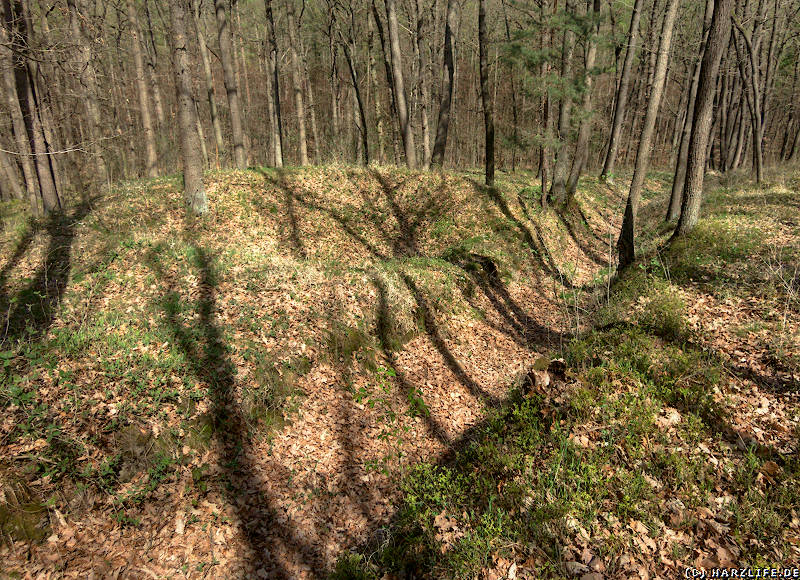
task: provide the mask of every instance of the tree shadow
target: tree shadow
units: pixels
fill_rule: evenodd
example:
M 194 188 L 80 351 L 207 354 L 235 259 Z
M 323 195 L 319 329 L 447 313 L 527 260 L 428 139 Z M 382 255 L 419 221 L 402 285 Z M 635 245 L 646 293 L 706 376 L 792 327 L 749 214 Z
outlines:
M 504 198 L 496 188 L 486 186 L 471 178 L 470 182 L 477 193 L 485 196 L 494 203 L 505 217 L 515 225 L 523 241 L 531 251 L 535 263 L 563 286 L 572 289 L 577 288 L 559 268 L 547 246 L 542 233 L 535 222 L 531 222 L 535 232 L 535 237 L 529 228 L 513 214 Z
M 0 344 L 16 341 L 26 335 L 39 336 L 51 326 L 57 314 L 60 302 L 66 289 L 72 267 L 72 246 L 76 234 L 75 228 L 92 210 L 92 199 L 86 198 L 71 212 L 52 213 L 42 225 L 32 221 L 12 256 L 0 272 L 0 311 L 6 311 L 5 325 L 0 336 Z M 21 260 L 30 247 L 36 235 L 43 229 L 47 232 L 49 240 L 44 259 L 29 283 L 11 298 L 6 287 L 9 273 Z
M 250 453 L 251 440 L 243 413 L 235 398 L 236 370 L 228 355 L 229 350 L 216 319 L 217 303 L 217 279 L 212 257 L 195 242 L 191 242 L 195 267 L 198 271 L 200 291 L 196 302 L 197 320 L 192 326 L 187 326 L 179 316 L 182 305 L 175 281 L 164 271 L 157 272 L 167 281 L 167 290 L 163 297 L 162 307 L 166 322 L 174 338 L 173 344 L 182 352 L 193 374 L 208 385 L 214 436 L 222 450 L 220 465 L 227 484 L 223 486 L 229 505 L 236 510 L 246 542 L 254 557 L 255 569 L 269 568 L 270 578 L 293 578 L 293 572 L 274 555 L 281 550 L 300 555 L 304 562 L 319 569 L 324 559 L 319 549 L 300 537 L 285 520 L 278 517 L 278 507 L 265 490 L 266 486 Z

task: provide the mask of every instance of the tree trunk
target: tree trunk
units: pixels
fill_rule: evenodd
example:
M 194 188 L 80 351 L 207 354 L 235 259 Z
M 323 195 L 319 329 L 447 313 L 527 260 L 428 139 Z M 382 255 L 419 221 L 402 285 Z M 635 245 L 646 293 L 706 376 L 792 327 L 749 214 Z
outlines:
M 0 28 L 0 70 L 2 74 L 3 86 L 12 123 L 12 127 L 20 161 L 26 193 L 28 197 L 33 215 L 39 215 L 39 208 L 36 170 L 34 166 L 30 143 L 27 133 L 26 124 L 20 104 L 15 76 L 15 67 L 18 60 L 13 57 L 10 49 L 9 36 L 6 26 L 11 19 L 10 5 L 7 1 L 0 5 L 6 15 Z
M 224 82 L 231 120 L 234 151 L 234 161 L 238 169 L 245 169 L 247 165 L 247 156 L 245 148 L 245 140 L 238 91 L 235 80 L 232 40 L 228 17 L 226 11 L 226 0 L 215 0 L 215 9 L 218 32 L 220 59 L 222 65 Z
M 10 198 L 22 200 L 24 197 L 24 192 L 16 169 L 6 153 L 0 149 L 0 177 L 2 177 L 2 190 L 4 195 L 8 194 Z
M 632 66 L 636 50 L 636 45 L 638 38 L 642 0 L 635 0 L 633 8 L 628 36 L 628 43 L 618 87 L 616 93 L 615 106 L 612 121 L 612 126 L 603 167 L 600 178 L 607 179 L 613 175 L 617 154 L 619 139 L 625 117 L 629 88 Z
M 203 68 L 204 78 L 206 89 L 206 93 L 213 132 L 216 151 L 217 166 L 219 166 L 219 155 L 224 152 L 224 144 L 220 122 L 217 108 L 213 76 L 209 54 L 203 29 L 201 22 L 200 5 L 200 0 L 192 0 L 192 12 L 195 29 L 198 40 L 198 46 Z
M 288 30 L 290 47 L 289 48 L 290 53 L 291 73 L 295 106 L 295 110 L 298 126 L 299 164 L 302 166 L 308 165 L 307 136 L 306 138 L 306 114 L 303 97 L 303 87 L 300 64 L 297 50 L 298 46 L 297 31 L 297 24 L 294 7 L 294 0 L 287 0 L 286 4 L 287 8 Z
M 368 138 L 366 114 L 365 108 L 358 82 L 358 77 L 352 57 L 351 51 L 348 47 L 348 43 L 343 40 L 342 45 L 350 74 L 357 106 L 358 118 L 357 128 L 360 136 L 362 161 L 365 166 L 369 165 L 369 157 Z
M 635 255 L 635 228 L 642 187 L 647 173 L 652 147 L 652 139 L 666 79 L 667 67 L 669 59 L 674 24 L 680 0 L 668 0 L 660 37 L 650 96 L 637 152 L 634 172 L 627 201 L 621 232 L 618 240 L 619 262 L 618 269 L 622 270 L 633 262 Z
M 493 114 L 493 104 L 489 92 L 489 74 L 486 20 L 486 0 L 479 0 L 478 24 L 481 96 L 484 116 L 485 138 L 485 182 L 488 187 L 494 185 L 495 161 L 494 149 L 495 143 L 495 134 Z
M 745 65 L 740 61 L 740 67 L 744 81 L 748 90 L 748 102 L 751 113 L 751 123 L 753 144 L 754 164 L 756 172 L 756 183 L 760 184 L 763 178 L 763 133 L 761 100 L 758 59 L 757 55 L 758 47 L 750 36 L 734 18 L 734 24 L 745 44 L 750 67 L 750 75 L 745 75 Z M 738 55 L 738 44 L 734 44 L 737 48 Z
M 201 146 L 196 124 L 197 122 L 195 104 L 192 94 L 192 83 L 189 62 L 185 23 L 186 0 L 171 0 L 170 5 L 172 28 L 173 54 L 173 72 L 175 80 L 178 114 L 178 120 L 184 179 L 184 196 L 189 209 L 196 214 L 203 214 L 207 209 L 207 200 L 203 182 L 203 162 L 201 156 Z
M 457 0 L 448 0 L 444 36 L 443 61 L 443 73 L 441 87 L 441 95 L 436 134 L 431 161 L 432 166 L 441 168 L 444 162 L 446 149 L 453 93 L 453 85 L 455 42 L 458 4 Z
M 412 169 L 416 169 L 416 153 L 413 133 L 409 120 L 402 65 L 402 60 L 396 4 L 396 0 L 386 0 L 387 26 L 391 56 L 392 75 L 394 84 L 394 96 L 398 119 L 403 140 L 404 150 L 408 167 Z
M 101 121 L 98 101 L 97 80 L 92 56 L 90 43 L 83 31 L 80 23 L 86 17 L 82 5 L 79 10 L 77 0 L 66 0 L 69 9 L 71 33 L 78 44 L 78 51 L 80 71 L 80 79 L 78 87 L 79 95 L 83 101 L 86 113 L 86 121 L 90 143 L 89 149 L 93 158 L 97 181 L 105 185 L 109 185 L 108 172 L 101 145 Z
M 265 6 L 268 31 L 267 32 L 269 45 L 269 56 L 268 77 L 272 80 L 268 84 L 267 90 L 271 92 L 272 98 L 273 108 L 270 112 L 271 118 L 271 126 L 274 161 L 276 167 L 283 167 L 283 153 L 281 107 L 279 84 L 278 55 L 278 49 L 271 0 L 265 0 Z
M 582 114 L 576 146 L 576 150 L 566 188 L 568 199 L 572 198 L 576 193 L 578 182 L 588 156 L 588 149 L 593 119 L 592 114 L 592 104 L 593 70 L 595 63 L 597 51 L 597 35 L 599 34 L 600 14 L 601 7 L 600 0 L 593 0 L 593 17 L 597 20 L 592 29 L 591 35 L 587 40 L 587 47 L 585 61 L 585 70 L 584 93 L 582 99 Z
M 569 168 L 568 146 L 570 129 L 570 121 L 572 98 L 568 91 L 562 89 L 559 107 L 558 128 L 559 146 L 553 171 L 553 178 L 550 195 L 557 203 L 562 204 L 566 202 L 566 184 Z M 560 81 L 566 86 L 570 77 L 570 69 L 574 48 L 574 34 L 569 28 L 565 28 L 562 43 Z M 565 10 L 568 14 L 575 8 L 571 0 L 567 0 L 565 4 Z
M 152 178 L 158 176 L 158 159 L 155 135 L 150 107 L 141 40 L 141 34 L 136 7 L 134 0 L 127 0 L 127 10 L 130 23 L 132 40 L 131 41 L 132 46 L 137 94 L 145 141 L 145 176 Z
M 693 125 L 688 152 L 687 173 L 684 189 L 680 217 L 672 238 L 673 240 L 686 235 L 695 227 L 699 218 L 706 161 L 705 156 L 712 118 L 711 117 L 716 80 L 723 52 L 727 45 L 731 28 L 730 18 L 733 0 L 716 0 L 707 43 L 703 55 L 696 103 L 693 118 Z
M 677 219 L 680 212 L 682 193 L 685 181 L 689 140 L 693 124 L 693 116 L 699 79 L 701 61 L 697 61 L 692 77 L 685 119 L 681 135 L 671 192 L 670 200 L 666 216 L 666 221 L 671 221 Z M 704 29 L 700 47 L 700 53 L 702 56 L 706 42 L 715 0 L 706 0 L 704 20 Z
M 62 209 L 53 160 L 53 152 L 45 133 L 44 121 L 41 114 L 39 97 L 35 80 L 35 62 L 29 57 L 31 27 L 26 5 L 16 0 L 12 6 L 10 0 L 3 0 L 5 19 L 5 33 L 9 39 L 16 39 L 17 49 L 13 57 L 14 85 L 21 114 L 24 121 L 25 130 L 24 134 L 28 136 L 29 150 L 33 156 L 33 164 L 44 215 Z

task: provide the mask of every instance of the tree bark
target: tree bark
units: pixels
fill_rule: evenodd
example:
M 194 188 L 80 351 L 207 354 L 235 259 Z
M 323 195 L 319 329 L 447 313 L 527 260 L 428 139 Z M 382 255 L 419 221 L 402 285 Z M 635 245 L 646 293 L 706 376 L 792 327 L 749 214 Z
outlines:
M 443 73 L 441 87 L 441 95 L 436 134 L 431 160 L 432 166 L 441 168 L 443 166 L 447 142 L 453 92 L 454 59 L 458 4 L 457 0 L 448 0 L 444 36 L 443 59 Z
M 72 34 L 78 45 L 78 51 L 80 71 L 78 90 L 86 111 L 86 121 L 90 142 L 89 149 L 93 158 L 97 181 L 105 185 L 109 185 L 108 171 L 101 144 L 101 121 L 98 101 L 97 78 L 90 43 L 80 24 L 85 17 L 85 11 L 82 5 L 79 9 L 78 0 L 67 0 L 70 17 L 70 25 Z
M 308 156 L 306 130 L 306 114 L 303 97 L 303 87 L 301 71 L 297 49 L 298 47 L 298 39 L 297 24 L 294 7 L 294 0 L 287 0 L 286 4 L 287 8 L 290 59 L 293 90 L 298 128 L 299 164 L 302 166 L 308 165 Z
M 6 39 L 12 38 L 17 40 L 18 47 L 13 57 L 14 85 L 29 145 L 29 150 L 32 155 L 39 195 L 42 203 L 43 213 L 46 215 L 54 211 L 60 211 L 62 207 L 53 160 L 53 151 L 45 133 L 44 120 L 41 114 L 39 96 L 36 83 L 35 64 L 29 56 L 31 26 L 27 6 L 18 0 L 13 3 L 13 8 L 10 0 L 3 0 L 5 32 Z
M 599 30 L 601 4 L 599 0 L 593 0 L 593 16 L 596 20 L 588 39 L 585 60 L 585 71 L 584 91 L 582 99 L 582 114 L 573 162 L 566 188 L 568 200 L 572 198 L 576 193 L 578 182 L 588 156 L 588 150 L 593 120 L 592 115 L 592 102 L 593 74 L 597 51 L 597 37 Z
M 553 179 L 550 192 L 551 197 L 558 203 L 562 204 L 566 202 L 566 184 L 569 169 L 568 144 L 569 140 L 572 97 L 567 88 L 571 81 L 570 67 L 574 50 L 574 33 L 567 27 L 563 34 L 561 58 L 561 96 L 559 105 L 558 128 L 559 148 L 556 154 L 556 159 L 553 171 Z M 571 0 L 566 0 L 565 10 L 568 14 L 575 8 Z
M 22 112 L 15 79 L 15 68 L 16 62 L 9 47 L 9 36 L 6 26 L 9 21 L 10 16 L 4 16 L 3 21 L 3 26 L 0 26 L 0 69 L 2 73 L 3 87 L 12 123 L 13 132 L 20 160 L 25 188 L 33 215 L 39 215 L 39 208 L 36 170 L 34 166 L 30 142 L 28 138 L 25 119 Z M 10 5 L 7 1 L 0 6 L 5 14 L 10 14 Z
M 141 41 L 141 33 L 136 6 L 134 0 L 127 0 L 127 12 L 130 23 L 132 40 L 131 39 L 137 93 L 145 143 L 145 176 L 152 178 L 158 176 L 158 158 L 155 134 L 151 114 Z
M 628 44 L 618 87 L 616 93 L 615 106 L 612 121 L 612 126 L 603 167 L 600 178 L 607 179 L 613 174 L 617 155 L 619 140 L 625 116 L 633 61 L 636 51 L 636 45 L 638 38 L 642 0 L 635 0 L 633 8 L 628 36 Z
M 268 74 L 269 80 L 267 90 L 271 92 L 273 107 L 270 111 L 271 121 L 271 127 L 274 161 L 276 167 L 283 167 L 283 153 L 281 107 L 279 84 L 278 55 L 278 49 L 272 7 L 272 0 L 265 0 L 265 6 L 269 47 L 269 59 Z
M 485 137 L 485 182 L 487 186 L 494 186 L 495 156 L 494 152 L 495 140 L 495 134 L 493 112 L 493 105 L 489 91 L 489 84 L 488 45 L 488 36 L 486 26 L 486 0 L 479 0 L 478 24 L 481 97 L 483 106 Z
M 624 269 L 632 263 L 635 257 L 635 231 L 636 221 L 643 183 L 648 169 L 650 156 L 652 151 L 652 139 L 665 83 L 675 19 L 680 0 L 668 0 L 666 11 L 661 31 L 653 77 L 653 85 L 650 91 L 650 96 L 637 152 L 634 172 L 629 192 L 621 231 L 617 245 L 619 253 L 619 270 Z
M 688 152 L 687 175 L 684 189 L 680 217 L 671 240 L 685 236 L 695 227 L 699 218 L 706 161 L 705 156 L 712 118 L 711 117 L 716 80 L 723 52 L 728 43 L 731 27 L 731 13 L 733 0 L 716 0 L 714 8 L 711 26 L 702 61 L 697 97 L 693 118 L 693 125 Z
M 182 156 L 184 180 L 184 198 L 190 210 L 196 214 L 203 214 L 207 209 L 207 200 L 203 182 L 203 162 L 201 156 L 201 146 L 196 124 L 197 122 L 195 104 L 192 94 L 192 84 L 188 53 L 185 22 L 186 0 L 170 0 L 173 48 L 173 72 L 175 79 L 181 152 Z
M 247 165 L 247 154 L 245 148 L 245 141 L 239 97 L 235 77 L 232 40 L 228 16 L 226 10 L 226 0 L 215 0 L 215 10 L 218 32 L 220 59 L 222 65 L 224 82 L 231 120 L 234 151 L 234 161 L 238 169 L 245 169 Z
M 685 181 L 689 140 L 692 127 L 701 63 L 698 59 L 693 72 L 685 119 L 681 135 L 671 192 L 670 200 L 666 216 L 666 221 L 672 221 L 678 218 L 680 211 L 682 193 Z M 703 54 L 707 40 L 707 36 L 710 25 L 715 0 L 706 0 L 704 20 L 704 27 L 700 47 L 700 54 Z
M 0 176 L 2 176 L 2 189 L 4 196 L 7 192 L 10 198 L 24 200 L 24 191 L 16 169 L 6 153 L 0 150 Z
M 201 22 L 200 5 L 200 0 L 192 0 L 192 13 L 195 30 L 198 40 L 198 46 L 202 64 L 206 91 L 206 95 L 209 106 L 209 112 L 214 135 L 214 140 L 216 151 L 217 167 L 219 164 L 219 155 L 224 152 L 224 144 L 220 122 L 217 108 L 213 76 L 209 54 L 203 29 Z
M 415 169 L 417 164 L 414 137 L 409 119 L 402 66 L 402 57 L 399 34 L 399 28 L 397 15 L 396 0 L 386 0 L 387 26 L 391 56 L 392 78 L 393 76 L 395 104 L 397 109 L 397 114 L 402 136 L 406 161 L 409 168 Z

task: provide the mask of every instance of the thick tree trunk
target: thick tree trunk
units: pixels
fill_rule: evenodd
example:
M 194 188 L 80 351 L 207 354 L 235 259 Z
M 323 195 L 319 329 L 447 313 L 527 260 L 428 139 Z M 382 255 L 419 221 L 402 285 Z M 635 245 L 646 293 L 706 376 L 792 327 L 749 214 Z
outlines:
M 170 7 L 172 30 L 173 54 L 173 72 L 175 79 L 181 152 L 182 156 L 184 180 L 184 196 L 189 209 L 196 214 L 203 214 L 207 209 L 207 200 L 203 182 L 203 162 L 201 156 L 201 146 L 196 124 L 197 120 L 194 100 L 192 94 L 192 84 L 188 53 L 185 22 L 186 0 L 170 0 Z
M 680 217 L 672 238 L 673 240 L 686 235 L 693 229 L 699 220 L 706 160 L 705 158 L 711 123 L 711 117 L 716 80 L 722 56 L 728 41 L 731 28 L 730 20 L 733 0 L 716 0 L 709 35 L 702 62 L 688 155 L 687 174 L 685 183 Z
M 692 128 L 693 118 L 701 64 L 699 59 L 694 68 L 685 118 L 680 140 L 669 205 L 666 216 L 666 221 L 676 220 L 680 212 L 682 194 L 685 181 L 689 140 Z M 703 35 L 701 41 L 700 52 L 702 56 L 706 42 L 715 0 L 706 0 Z
M 479 0 L 478 26 L 479 46 L 479 58 L 481 95 L 484 117 L 485 139 L 485 182 L 488 187 L 494 185 L 495 161 L 494 149 L 495 145 L 495 134 L 493 112 L 493 105 L 489 91 L 488 40 L 486 25 L 486 0 Z
M 146 76 L 145 75 L 144 60 L 142 51 L 141 34 L 136 6 L 134 0 L 127 0 L 127 11 L 131 29 L 131 40 L 137 93 L 145 143 L 145 173 L 147 177 L 156 177 L 158 173 L 158 159 L 156 141 L 150 107 Z
M 81 23 L 85 17 L 85 10 L 78 6 L 78 0 L 67 0 L 69 10 L 71 31 L 74 39 L 78 44 L 78 51 L 80 71 L 80 78 L 78 88 L 80 96 L 84 104 L 86 115 L 86 123 L 90 142 L 89 149 L 93 158 L 97 181 L 105 185 L 109 185 L 108 171 L 101 144 L 101 121 L 98 100 L 97 80 L 90 43 L 82 29 Z
M 629 192 L 621 231 L 617 245 L 619 253 L 619 269 L 622 270 L 633 262 L 635 255 L 635 237 L 636 221 L 642 188 L 648 168 L 652 147 L 652 139 L 665 83 L 675 19 L 680 0 L 668 0 L 666 11 L 661 31 L 649 100 L 637 152 L 634 172 Z
M 223 72 L 223 77 L 231 119 L 234 153 L 234 160 L 237 168 L 245 169 L 247 165 L 247 154 L 245 148 L 245 136 L 243 127 L 239 96 L 235 78 L 232 40 L 228 16 L 226 10 L 226 0 L 215 0 L 215 11 L 218 30 L 219 51 Z
M 358 77 L 352 57 L 351 51 L 347 43 L 343 40 L 342 44 L 351 78 L 357 107 L 358 117 L 357 129 L 360 137 L 360 146 L 363 165 L 365 166 L 369 165 L 369 156 L 368 137 L 366 113 L 364 104 L 359 86 Z
M 440 106 L 438 115 L 437 130 L 431 160 L 432 166 L 441 168 L 444 162 L 447 142 L 453 92 L 454 58 L 458 3 L 457 0 L 448 0 L 444 36 L 443 61 L 443 73 L 442 77 Z
M 397 109 L 397 114 L 403 141 L 406 162 L 409 168 L 415 169 L 417 164 L 413 132 L 409 119 L 402 66 L 402 57 L 399 34 L 399 29 L 396 4 L 396 0 L 386 0 L 387 26 L 391 56 L 392 78 L 393 76 L 395 104 Z
M 220 122 L 217 108 L 213 76 L 209 54 L 203 29 L 201 22 L 200 5 L 200 0 L 192 0 L 192 11 L 195 30 L 198 41 L 198 46 L 203 68 L 204 79 L 206 90 L 206 95 L 209 107 L 209 112 L 214 135 L 214 140 L 216 151 L 217 167 L 219 164 L 219 157 L 224 151 L 224 144 Z
M 267 32 L 269 47 L 268 69 L 267 73 L 269 78 L 267 90 L 271 93 L 273 107 L 270 111 L 271 121 L 271 127 L 274 161 L 276 167 L 283 167 L 283 153 L 281 107 L 279 84 L 278 55 L 278 49 L 271 0 L 265 0 L 265 6 L 268 31 Z
M 308 157 L 306 127 L 306 114 L 303 96 L 303 86 L 300 63 L 297 50 L 298 46 L 298 39 L 297 24 L 294 7 L 294 0 L 287 0 L 286 4 L 287 8 L 288 29 L 290 48 L 289 46 L 291 69 L 291 73 L 298 129 L 299 163 L 302 166 L 308 165 Z
M 616 93 L 615 106 L 612 121 L 612 126 L 603 167 L 600 178 L 606 179 L 613 174 L 618 148 L 620 135 L 625 117 L 633 60 L 636 52 L 636 45 L 638 38 L 642 0 L 635 0 L 631 17 L 626 53 L 624 58 L 622 71 Z

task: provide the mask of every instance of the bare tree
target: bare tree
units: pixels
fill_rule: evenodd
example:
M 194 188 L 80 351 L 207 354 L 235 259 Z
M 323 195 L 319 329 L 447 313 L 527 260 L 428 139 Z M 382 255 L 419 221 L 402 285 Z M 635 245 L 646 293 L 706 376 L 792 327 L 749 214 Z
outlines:
M 86 123 L 90 142 L 89 147 L 94 163 L 97 179 L 100 183 L 108 184 L 109 176 L 101 145 L 102 134 L 100 129 L 102 121 L 100 115 L 96 74 L 90 42 L 80 23 L 85 21 L 85 11 L 82 5 L 79 9 L 78 0 L 67 0 L 69 11 L 71 32 L 78 45 L 79 84 L 78 88 L 81 99 L 84 104 L 86 115 Z
M 215 0 L 215 11 L 218 30 L 219 51 L 220 61 L 222 65 L 224 82 L 231 120 L 234 151 L 234 160 L 237 168 L 245 169 L 247 165 L 247 155 L 245 147 L 245 135 L 243 127 L 242 117 L 233 61 L 233 49 L 232 40 L 225 0 Z
M 722 56 L 728 42 L 731 29 L 731 15 L 733 0 L 716 0 L 714 7 L 708 39 L 703 55 L 689 146 L 688 152 L 687 171 L 679 220 L 672 237 L 673 240 L 686 235 L 695 227 L 699 219 L 706 162 L 706 155 L 708 140 L 710 136 L 712 110 L 716 83 Z
M 189 209 L 196 214 L 203 214 L 207 209 L 207 199 L 203 182 L 203 161 L 201 155 L 200 138 L 197 131 L 197 121 L 195 104 L 192 94 L 191 72 L 189 68 L 188 45 L 186 33 L 185 14 L 188 7 L 186 0 L 171 0 L 170 8 L 172 31 L 173 57 L 172 61 L 178 107 L 178 120 L 183 167 L 184 187 L 184 196 Z
M 210 58 L 201 19 L 200 6 L 201 0 L 192 0 L 192 15 L 196 34 L 198 41 L 198 47 L 203 69 L 204 79 L 206 90 L 206 95 L 209 106 L 209 112 L 214 135 L 214 141 L 216 149 L 217 165 L 219 162 L 219 156 L 224 150 L 224 144 L 217 106 L 213 77 Z
M 495 134 L 493 112 L 493 104 L 489 92 L 488 38 L 486 26 L 486 0 L 479 0 L 478 17 L 479 57 L 481 95 L 483 108 L 485 133 L 485 182 L 488 187 L 494 185 L 495 161 L 494 149 L 495 145 Z
M 268 67 L 267 76 L 268 84 L 267 88 L 269 112 L 271 124 L 271 139 L 273 147 L 274 162 L 276 167 L 283 167 L 283 159 L 281 107 L 279 84 L 278 55 L 278 48 L 271 0 L 265 0 L 265 6 L 267 25 L 267 33 L 269 48 Z
M 158 173 L 158 156 L 155 135 L 150 107 L 141 40 L 141 34 L 135 0 L 127 0 L 127 13 L 131 30 L 131 42 L 138 101 L 145 141 L 145 174 L 149 177 L 156 177 Z
M 433 166 L 439 167 L 443 165 L 446 149 L 450 119 L 451 107 L 453 96 L 453 83 L 455 55 L 455 44 L 458 4 L 457 0 L 448 0 L 444 32 L 443 63 L 443 71 L 441 89 L 441 96 L 437 127 L 431 162 Z
M 608 179 L 613 173 L 616 160 L 620 136 L 625 117 L 633 61 L 636 51 L 636 45 L 638 39 L 642 0 L 635 0 L 631 16 L 627 45 L 622 71 L 617 89 L 611 131 L 600 179 Z
M 653 85 L 650 91 L 650 98 L 637 151 L 634 172 L 627 201 L 622 227 L 617 246 L 619 253 L 619 270 L 623 269 L 633 262 L 635 255 L 634 245 L 636 220 L 641 196 L 641 192 L 648 168 L 652 147 L 652 140 L 667 74 L 667 67 L 669 59 L 674 24 L 680 0 L 668 0 L 666 11 L 662 25 L 653 77 Z
M 297 22 L 294 7 L 294 0 L 287 0 L 286 4 L 287 8 L 287 12 L 289 41 L 290 65 L 298 129 L 299 160 L 299 164 L 303 166 L 308 165 L 308 156 L 306 130 L 306 113 L 303 96 L 303 86 L 301 66 L 298 55 L 298 39 Z
M 408 167 L 412 169 L 417 168 L 414 138 L 409 118 L 402 66 L 402 54 L 400 44 L 398 19 L 397 14 L 396 0 L 386 0 L 385 4 L 387 16 L 387 26 L 391 57 L 392 74 L 394 86 L 394 101 L 396 106 L 398 119 L 403 140 L 404 150 Z

